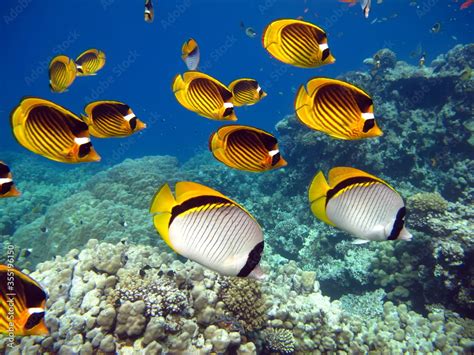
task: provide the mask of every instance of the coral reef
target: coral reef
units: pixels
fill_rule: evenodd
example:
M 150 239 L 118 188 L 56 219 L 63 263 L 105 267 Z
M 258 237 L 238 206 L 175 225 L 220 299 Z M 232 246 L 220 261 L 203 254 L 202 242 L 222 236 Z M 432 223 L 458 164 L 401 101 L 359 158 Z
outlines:
M 293 353 L 295 349 L 295 343 L 293 335 L 291 331 L 287 329 L 277 328 L 267 328 L 261 332 L 265 345 L 265 349 L 273 353 L 284 355 Z
M 265 295 L 262 291 L 258 281 L 251 279 L 241 278 L 243 279 L 230 278 L 226 278 L 221 284 L 220 296 L 224 303 L 226 308 L 230 313 L 242 326 L 244 330 L 248 332 L 257 330 L 261 328 L 265 322 L 266 318 L 266 310 Z
M 147 354 L 166 353 L 230 353 L 245 354 L 269 351 L 283 354 L 317 352 L 366 352 L 371 351 L 460 353 L 472 346 L 472 339 L 468 338 L 470 322 L 439 308 L 432 309 L 427 318 L 407 309 L 405 305 L 396 306 L 390 302 L 383 304 L 383 313 L 376 319 L 354 315 L 346 316 L 340 303 L 322 295 L 314 272 L 303 271 L 292 261 L 274 270 L 268 269 L 268 279 L 257 286 L 245 279 L 244 284 L 218 275 L 192 262 L 181 263 L 173 255 L 161 252 L 159 248 L 141 245 L 100 243 L 92 238 L 82 250 L 71 250 L 68 254 L 40 264 L 31 275 L 45 287 L 49 295 L 45 320 L 51 335 L 44 337 L 36 336 L 17 338 L 18 344 L 9 351 L 27 353 L 143 353 Z M 265 321 L 261 332 L 234 329 L 230 321 L 224 317 L 226 310 L 224 295 L 230 284 L 249 289 L 234 296 L 257 295 L 256 287 L 265 297 Z M 126 283 L 125 278 L 145 279 L 144 285 L 162 285 L 150 291 L 149 299 L 167 294 L 169 305 L 173 311 L 161 315 L 148 312 L 146 302 L 139 298 L 110 303 L 111 299 L 129 285 L 136 291 L 137 283 Z M 0 352 L 5 352 L 6 338 L 0 338 Z M 187 296 L 170 297 L 171 294 Z

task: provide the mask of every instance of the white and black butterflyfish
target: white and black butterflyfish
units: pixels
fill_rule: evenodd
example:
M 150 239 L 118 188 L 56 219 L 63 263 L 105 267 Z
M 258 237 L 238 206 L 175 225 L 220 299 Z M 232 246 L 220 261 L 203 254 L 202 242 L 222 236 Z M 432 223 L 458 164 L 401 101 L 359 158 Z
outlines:
M 381 179 L 358 169 L 347 167 L 335 167 L 329 171 L 329 183 L 320 171 L 314 178 L 309 189 L 309 199 L 312 211 L 315 216 L 326 223 L 349 233 L 358 239 L 353 243 L 360 244 L 370 241 L 397 240 L 411 240 L 412 236 L 404 226 L 405 222 L 406 209 L 402 198 L 391 186 Z
M 261 227 L 251 214 L 238 204 L 217 191 L 203 185 L 192 182 L 178 182 L 175 187 L 175 198 L 168 184 L 164 184 L 158 191 L 153 199 L 150 210 L 153 215 L 154 225 L 158 232 L 164 240 L 175 252 L 225 276 L 249 277 L 259 279 L 265 278 L 259 265 L 264 247 L 263 233 Z

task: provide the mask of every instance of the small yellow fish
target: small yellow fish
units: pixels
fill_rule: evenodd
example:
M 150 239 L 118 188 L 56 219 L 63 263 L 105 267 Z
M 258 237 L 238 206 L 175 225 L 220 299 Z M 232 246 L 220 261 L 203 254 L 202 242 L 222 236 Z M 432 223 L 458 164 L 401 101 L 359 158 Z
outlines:
M 330 52 L 328 45 L 326 33 L 322 29 L 311 23 L 299 20 L 287 19 L 281 19 L 270 23 L 265 29 L 263 37 L 263 46 L 272 56 L 284 63 L 304 68 L 315 68 L 327 64 L 334 63 L 335 59 Z
M 299 90 L 296 97 L 295 104 L 296 116 L 301 122 L 310 128 L 321 131 L 335 138 L 350 140 L 381 136 L 383 133 L 376 123 L 373 111 L 373 102 L 370 96 L 359 88 L 353 85 L 339 80 L 318 77 L 310 80 L 306 85 L 302 85 Z
M 252 105 L 258 102 L 262 99 L 267 95 L 261 88 L 256 80 L 247 78 L 238 79 L 229 84 L 228 88 L 232 92 L 233 96 L 232 101 L 235 106 Z
M 77 74 L 76 65 L 73 60 L 68 57 L 63 55 L 60 55 L 53 58 L 50 63 L 49 68 L 49 81 L 50 87 L 53 92 L 60 93 L 64 92 L 71 86 L 75 79 Z
M 86 116 L 83 116 L 84 121 L 88 124 L 90 134 L 95 137 L 103 138 L 116 137 L 125 137 L 146 128 L 146 124 L 139 120 L 127 104 L 116 101 L 98 101 L 88 104 L 85 108 Z
M 204 117 L 216 120 L 228 120 L 235 121 L 237 118 L 234 112 L 234 105 L 232 102 L 232 92 L 223 84 L 214 78 L 206 74 L 195 71 L 187 71 L 182 76 L 178 75 L 174 78 L 172 88 L 174 94 L 179 103 L 184 107 Z
M 33 152 L 55 161 L 67 163 L 74 163 L 99 161 L 100 157 L 94 149 L 90 141 L 88 126 L 78 117 L 73 113 L 66 109 L 50 101 L 39 98 L 32 97 L 23 99 L 20 103 L 13 111 L 11 115 L 11 125 L 14 136 L 20 145 Z
M 105 53 L 99 50 L 95 49 L 89 49 L 80 54 L 76 59 L 76 64 L 78 76 L 84 76 L 95 75 L 99 70 L 103 68 L 106 60 Z
M 209 147 L 215 158 L 230 167 L 241 170 L 253 172 L 263 172 L 286 166 L 287 162 L 282 158 L 278 146 L 277 139 L 269 133 L 254 127 L 239 125 L 228 125 L 220 128 L 212 134 L 209 140 Z

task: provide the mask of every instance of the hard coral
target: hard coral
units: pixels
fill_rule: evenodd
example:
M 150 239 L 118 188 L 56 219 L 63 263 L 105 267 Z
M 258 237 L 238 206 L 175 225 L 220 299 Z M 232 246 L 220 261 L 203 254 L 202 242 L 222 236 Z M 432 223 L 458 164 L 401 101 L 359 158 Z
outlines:
M 265 302 L 265 297 L 260 286 L 259 282 L 251 279 L 239 278 L 229 278 L 224 279 L 221 283 L 221 289 L 220 296 L 222 299 L 228 312 L 240 322 L 245 331 L 249 332 L 260 329 L 263 325 L 267 318 L 266 313 L 267 308 Z
M 267 328 L 261 332 L 261 334 L 265 343 L 265 348 L 271 352 L 284 355 L 288 354 L 292 354 L 295 350 L 295 340 L 293 334 L 290 330 L 286 329 L 278 328 Z
M 161 278 L 157 279 L 147 278 L 143 279 L 135 274 L 134 276 L 121 280 L 116 288 L 109 297 L 109 301 L 115 304 L 121 304 L 127 301 L 134 302 L 141 300 L 145 303 L 145 314 L 152 317 L 159 316 L 166 316 L 170 314 L 181 314 L 185 312 L 188 307 L 188 300 L 187 296 L 183 291 L 178 289 L 175 282 L 167 278 Z

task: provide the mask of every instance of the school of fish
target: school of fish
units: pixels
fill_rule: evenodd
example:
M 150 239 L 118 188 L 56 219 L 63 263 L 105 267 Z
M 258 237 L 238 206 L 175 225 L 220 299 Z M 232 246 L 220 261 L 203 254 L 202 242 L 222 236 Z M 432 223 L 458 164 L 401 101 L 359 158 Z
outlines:
M 174 193 L 168 183 L 161 186 L 152 199 L 150 210 L 156 230 L 170 248 L 181 255 L 223 275 L 255 278 L 260 280 L 266 278 L 259 265 L 264 251 L 264 235 L 258 221 L 239 203 L 211 188 L 194 182 L 181 181 L 175 184 Z M 12 111 L 10 121 L 12 134 L 21 146 L 48 159 L 64 163 L 97 162 L 101 159 L 92 144 L 91 138 L 127 137 L 146 128 L 146 124 L 140 120 L 126 103 L 110 100 L 95 101 L 85 105 L 84 114 L 78 115 L 51 101 L 36 97 L 25 97 Z M 378 177 L 352 167 L 333 167 L 326 180 L 323 172 L 317 173 L 307 190 L 311 210 L 318 219 L 353 236 L 356 244 L 372 241 L 410 240 L 412 236 L 404 226 L 406 209 L 402 198 L 393 187 Z M 375 117 L 373 100 L 368 93 L 350 83 L 326 77 L 312 77 L 297 90 L 294 105 L 296 117 L 304 126 L 328 135 L 336 139 L 351 140 L 380 137 L 383 133 Z M 188 70 L 174 77 L 171 88 L 178 103 L 186 109 L 200 116 L 219 121 L 237 121 L 236 107 L 255 105 L 268 95 L 255 79 L 245 77 L 236 79 L 227 85 L 199 70 L 201 52 L 197 41 L 191 37 L 182 44 L 181 57 Z M 261 173 L 282 168 L 288 165 L 281 153 L 276 136 L 257 127 L 234 124 L 223 125 L 209 137 L 209 150 L 216 160 L 229 168 L 255 173 Z M 298 19 L 280 19 L 272 22 L 265 28 L 262 39 L 263 48 L 278 61 L 300 68 L 314 68 L 334 63 L 336 59 L 331 52 L 325 31 L 314 24 Z M 16 335 L 42 335 L 49 334 L 44 322 L 47 293 L 38 283 L 20 271 L 6 265 L 0 265 L 0 332 L 7 332 L 9 325 L 8 311 L 11 307 L 9 294 L 16 293 L 14 304 L 14 331 Z M 87 49 L 74 60 L 62 54 L 52 59 L 49 68 L 49 84 L 52 92 L 65 93 L 77 77 L 95 75 L 105 66 L 105 54 L 97 49 Z M 20 193 L 16 187 L 9 167 L 0 160 L 0 198 L 19 197 Z M 353 5 L 359 2 L 366 17 L 370 14 L 371 0 L 339 0 Z M 151 0 L 145 0 L 144 21 L 153 22 L 154 12 Z M 256 31 L 242 23 L 241 26 L 250 39 L 256 36 Z M 10 289 L 10 279 L 14 280 L 15 290 Z

